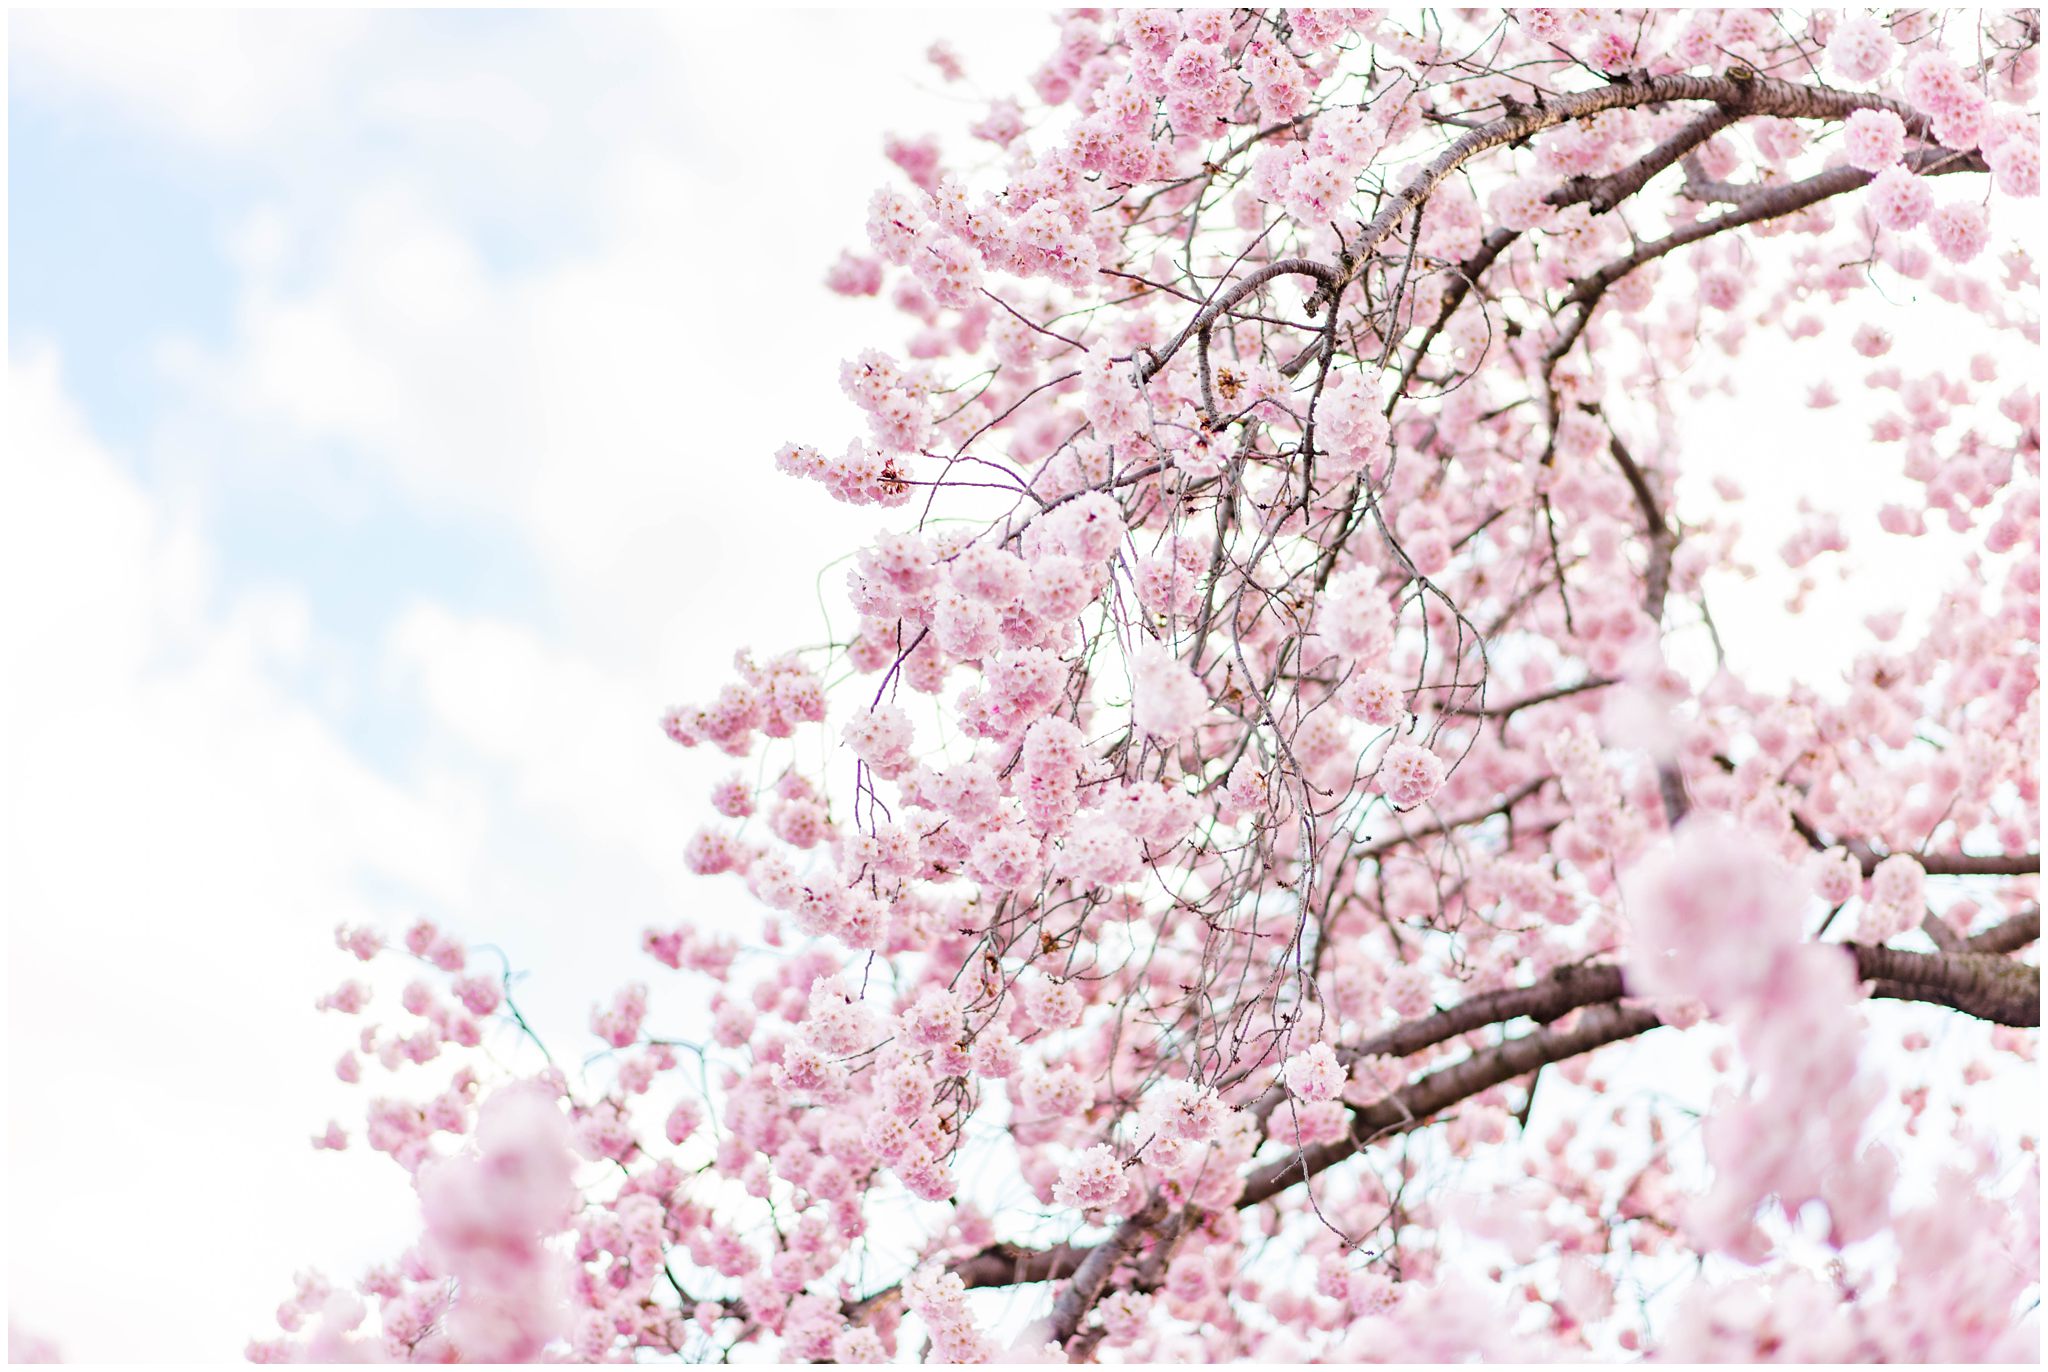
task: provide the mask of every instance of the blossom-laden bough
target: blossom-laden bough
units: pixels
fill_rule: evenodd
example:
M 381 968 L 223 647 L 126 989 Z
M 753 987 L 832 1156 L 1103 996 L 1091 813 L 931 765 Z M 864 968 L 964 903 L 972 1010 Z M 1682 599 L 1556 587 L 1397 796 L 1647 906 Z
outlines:
M 962 145 L 891 140 L 901 180 L 873 197 L 866 244 L 830 269 L 834 291 L 888 298 L 913 324 L 901 352 L 867 351 L 841 377 L 870 427 L 848 447 L 785 445 L 778 465 L 888 519 L 846 577 L 854 618 L 826 651 L 739 661 L 738 680 L 664 722 L 675 741 L 751 761 L 711 796 L 721 820 L 687 844 L 705 915 L 644 942 L 675 978 L 628 988 L 595 1016 L 603 1058 L 510 1085 L 465 1049 L 517 1016 L 508 988 L 425 923 L 404 944 L 433 970 L 340 1069 L 458 1057 L 455 1081 L 428 1101 L 374 1103 L 368 1140 L 419 1175 L 426 1239 L 352 1294 L 308 1277 L 260 1355 L 889 1358 L 1248 1359 L 1589 1355 L 1832 1359 L 2026 1356 L 2038 1263 L 2033 1142 L 1984 1101 L 2032 1099 L 2038 975 L 2039 436 L 2034 262 L 2008 242 L 2039 183 L 2034 11 L 1076 11 L 1025 101 L 996 100 Z M 1867 409 L 1825 461 L 1911 483 L 1858 547 L 1946 531 L 1966 560 L 1915 640 L 1881 604 L 1843 680 L 1771 689 L 1723 654 L 1709 584 L 1745 568 L 1740 493 L 1712 464 L 1802 402 L 1793 382 L 1758 395 L 1737 354 L 1794 339 L 1812 405 Z M 1781 552 L 1793 570 L 1845 550 L 1850 525 L 1815 508 Z M 1957 340 L 1935 370 L 1901 368 L 1881 320 Z M 1740 374 L 1747 435 L 1689 422 L 1710 388 Z M 374 933 L 343 931 L 358 957 L 388 956 Z M 329 999 L 361 1012 L 366 982 Z

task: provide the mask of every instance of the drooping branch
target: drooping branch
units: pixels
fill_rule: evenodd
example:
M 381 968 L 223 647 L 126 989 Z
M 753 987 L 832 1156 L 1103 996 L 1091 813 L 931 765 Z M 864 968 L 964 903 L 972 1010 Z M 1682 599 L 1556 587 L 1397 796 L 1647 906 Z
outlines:
M 1742 195 L 1730 211 L 1683 225 L 1664 237 L 1641 244 L 1632 253 L 1579 280 L 1561 302 L 1565 306 L 1590 307 L 1609 286 L 1640 267 L 1678 249 L 1735 228 L 1792 214 L 1828 199 L 1867 186 L 1875 174 L 1844 164 L 1799 181 L 1757 188 Z M 1980 155 L 1934 146 L 1907 153 L 1904 165 L 1921 176 L 1988 170 Z M 1581 315 L 1582 326 L 1588 308 Z
M 1410 385 L 1432 345 L 1466 298 L 1498 258 L 1520 235 L 1514 230 L 1495 229 L 1489 233 L 1475 252 L 1456 268 L 1454 279 L 1446 289 L 1436 317 L 1409 355 L 1399 383 L 1387 401 L 1387 412 L 1391 415 L 1393 409 L 1408 393 Z
M 1532 106 L 1515 105 L 1509 114 L 1473 129 L 1455 141 L 1386 202 L 1362 232 L 1347 245 L 1341 267 L 1296 258 L 1262 267 L 1204 306 L 1168 344 L 1144 357 L 1139 376 L 1148 381 L 1186 344 L 1243 297 L 1281 274 L 1315 275 L 1320 284 L 1308 307 L 1311 315 L 1335 304 L 1377 250 L 1440 184 L 1468 162 L 1494 148 L 1518 143 L 1544 130 L 1610 110 L 1678 102 L 1704 102 L 1719 106 L 1733 119 L 1752 116 L 1840 120 L 1861 109 L 1889 109 L 1900 116 L 1911 134 L 1930 140 L 1932 129 L 1926 117 L 1901 101 L 1873 93 L 1827 89 L 1738 70 L 1719 76 L 1634 73 L 1605 87 L 1551 98 Z M 1687 151 L 1683 133 L 1647 156 L 1628 176 L 1639 170 L 1644 183 Z M 1619 204 L 1625 182 L 1618 181 L 1588 194 Z M 1768 218 L 1781 210 L 1757 213 L 1751 218 Z M 1943 158 L 1958 156 L 1941 148 Z M 1669 149 L 1669 160 L 1658 160 Z
M 1434 820 L 1427 824 L 1354 848 L 1351 857 L 1363 859 L 1376 859 L 1388 852 L 1419 840 L 1481 823 L 1496 816 L 1508 813 L 1517 805 L 1534 795 L 1556 778 L 1543 776 L 1522 783 L 1488 808 L 1458 817 Z
M 1661 622 L 1669 586 L 1673 558 L 1678 538 L 1665 516 L 1642 468 L 1619 437 L 1610 430 L 1609 450 L 1628 483 L 1639 507 L 1650 548 L 1650 558 L 1645 577 L 1643 610 L 1654 621 Z
M 1477 718 L 1506 720 L 1521 711 L 1575 695 L 1612 686 L 1618 683 L 1618 678 L 1595 676 L 1585 680 L 1541 691 L 1495 706 L 1451 704 L 1438 708 L 1440 714 Z
M 1457 1102 L 1528 1073 L 1547 1062 L 1565 1059 L 1643 1032 L 1661 1023 L 1649 1009 L 1603 1005 L 1586 1011 L 1572 1025 L 1547 1028 L 1469 1058 L 1426 1077 L 1373 1106 L 1355 1112 L 1350 1134 L 1344 1139 L 1307 1149 L 1253 1172 L 1235 1204 L 1240 1210 L 1258 1205 L 1354 1155 L 1373 1141 L 1420 1127 Z M 1064 1344 L 1076 1332 L 1117 1264 L 1140 1248 L 1151 1230 L 1176 1213 L 1156 1193 L 1139 1213 L 1121 1223 L 1108 1240 L 1091 1250 L 1055 1302 L 1053 1324 L 1054 1341 Z
M 1474 129 L 1453 143 L 1385 205 L 1348 249 L 1349 262 L 1331 292 L 1333 296 L 1352 280 L 1375 248 L 1444 181 L 1470 160 L 1496 147 L 1517 143 L 1543 130 L 1609 110 L 1675 102 L 1706 102 L 1725 107 L 1742 117 L 1762 115 L 1804 119 L 1843 119 L 1860 109 L 1888 109 L 1900 115 L 1909 132 L 1926 139 L 1932 136 L 1928 119 L 1901 101 L 1871 93 L 1824 89 L 1736 69 L 1719 76 L 1633 74 L 1604 88 L 1555 97 L 1533 106 L 1516 106 L 1510 114 Z
M 1158 351 L 1145 353 L 1139 369 L 1140 379 L 1148 381 L 1164 368 L 1173 355 L 1193 337 L 1205 333 L 1237 303 L 1279 277 L 1286 275 L 1306 275 L 1318 280 L 1323 290 L 1332 289 L 1339 275 L 1338 269 L 1327 264 L 1307 259 L 1293 258 L 1267 264 L 1247 274 L 1203 306 L 1175 338 Z

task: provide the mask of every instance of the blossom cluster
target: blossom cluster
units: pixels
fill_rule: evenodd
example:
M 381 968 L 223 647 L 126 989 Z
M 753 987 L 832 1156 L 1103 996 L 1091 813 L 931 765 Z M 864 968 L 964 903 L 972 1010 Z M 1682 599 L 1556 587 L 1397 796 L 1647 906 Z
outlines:
M 348 1348 L 397 1356 L 727 1357 L 744 1343 L 790 1359 L 968 1361 L 1043 1350 L 1154 1361 L 1620 1354 L 1695 1357 L 1984 1355 L 2012 1347 L 2019 1276 L 1964 1293 L 1905 1240 L 1970 1266 L 2026 1249 L 1986 1199 L 2032 1156 L 2009 1141 L 1987 1156 L 1865 1046 L 1884 1016 L 1842 940 L 1930 958 L 2038 915 L 2039 412 L 2017 355 L 2038 337 L 2033 263 L 2004 246 L 2012 200 L 2038 193 L 2037 28 L 2012 15 L 1536 10 L 1434 17 L 1342 10 L 1064 12 L 1029 97 L 996 98 L 952 140 L 893 136 L 861 240 L 827 270 L 833 292 L 895 309 L 903 337 L 842 364 L 858 434 L 775 452 L 777 467 L 887 521 L 850 556 L 829 646 L 736 662 L 732 681 L 662 720 L 671 740 L 747 761 L 710 787 L 711 820 L 676 844 L 702 910 L 641 937 L 653 971 L 591 1004 L 598 1057 L 509 1087 L 494 1059 L 542 1050 L 512 993 L 436 927 L 339 935 L 361 967 L 321 1005 L 366 1023 L 336 1073 L 445 1074 L 430 1089 L 372 1095 L 368 1141 L 419 1179 L 426 1241 L 348 1293 L 308 1280 L 263 1355 Z M 1752 342 L 1790 339 L 1823 377 L 1809 395 L 1896 499 L 1873 516 L 1818 494 L 1759 553 L 1722 449 L 1770 435 L 1702 433 L 1684 407 L 1734 377 Z M 1928 605 L 1868 604 L 1867 638 L 1839 681 L 1784 680 L 1721 622 L 1723 585 L 1772 574 L 1801 609 L 1861 558 L 1951 537 L 1961 575 Z M 1691 1037 L 1716 1085 L 1694 1177 L 1672 1159 L 1688 1117 L 1653 1090 L 1619 1101 L 1605 1064 Z M 2022 1013 L 1949 994 L 1974 1056 L 1955 1100 L 2033 1053 Z M 1982 345 L 1927 366 L 1892 287 L 1967 319 Z M 1949 1145 L 1948 1212 L 1898 1199 L 1906 1137 Z M 1514 1159 L 1515 1184 L 1463 1209 L 1446 1195 L 1481 1149 Z M 1926 1280 L 1971 1313 L 1938 1332 L 1893 1309 L 1902 1282 Z M 1658 1271 L 1688 1278 L 1668 1327 L 1619 1294 Z M 994 1284 L 1050 1290 L 1020 1334 L 975 1294 Z M 1801 1258 L 1803 1208 L 1826 1217 L 1827 1283 Z M 1694 1279 L 1703 1253 L 1748 1265 L 1744 1280 Z M 1121 1245 L 1077 1295 L 1075 1255 Z M 943 47 L 930 56 L 951 90 L 965 68 Z M 1620 1023 L 1637 1050 L 1581 1040 Z M 565 1202 L 562 1140 L 580 1162 Z

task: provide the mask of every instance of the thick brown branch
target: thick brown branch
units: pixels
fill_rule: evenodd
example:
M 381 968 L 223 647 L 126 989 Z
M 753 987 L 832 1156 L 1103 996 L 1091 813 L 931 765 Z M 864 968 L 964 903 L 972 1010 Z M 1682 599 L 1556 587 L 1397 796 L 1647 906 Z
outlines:
M 1996 954 L 1968 952 L 1926 954 L 1879 946 L 1851 944 L 1860 978 L 1873 984 L 1874 996 L 1938 1003 L 1990 1022 L 2015 1027 L 2038 1028 L 2040 1023 L 2040 969 Z
M 1436 1014 L 1409 1021 L 1339 1051 L 1339 1059 L 1348 1067 L 1364 1056 L 1405 1057 L 1479 1028 L 1526 1018 L 1548 1023 L 1582 1006 L 1617 1000 L 1623 995 L 1623 970 L 1614 964 L 1574 964 L 1560 969 L 1534 985 L 1481 994 Z M 1275 1085 L 1251 1107 L 1262 1123 L 1285 1098 L 1285 1088 Z
M 1165 1220 L 1169 1212 L 1169 1205 L 1162 1195 L 1155 1193 L 1141 1210 L 1122 1221 L 1109 1239 L 1089 1252 L 1055 1302 L 1051 1322 L 1051 1342 L 1063 1345 L 1073 1336 L 1101 1293 L 1117 1263 L 1137 1249 L 1149 1229 Z
M 1655 176 L 1734 121 L 1738 115 L 1726 109 L 1718 109 L 1695 120 L 1627 168 L 1604 177 L 1572 177 L 1551 191 L 1545 198 L 1551 206 L 1562 208 L 1585 202 L 1594 214 L 1605 214 L 1647 184 Z M 1446 290 L 1438 314 L 1412 352 L 1388 406 L 1389 413 L 1408 388 L 1433 343 L 1482 276 L 1519 236 L 1517 231 L 1502 228 L 1491 231 L 1471 257 L 1457 268 L 1457 277 Z
M 1741 117 L 1740 112 L 1726 108 L 1718 108 L 1695 119 L 1630 166 L 1603 178 L 1574 177 L 1547 197 L 1548 202 L 1559 207 L 1584 202 L 1595 215 L 1607 213 L 1659 174 Z
M 1237 1203 L 1240 1208 L 1259 1204 L 1348 1158 L 1373 1141 L 1420 1127 L 1457 1102 L 1526 1074 L 1547 1063 L 1563 1060 L 1659 1026 L 1660 1020 L 1652 1010 L 1605 1003 L 1584 1010 L 1568 1025 L 1554 1025 L 1477 1054 L 1429 1075 L 1380 1102 L 1354 1112 L 1351 1134 L 1343 1140 L 1306 1149 L 1254 1171 Z
M 1942 952 L 1963 951 L 1966 947 L 1965 941 L 1943 917 L 1930 908 L 1925 913 L 1919 927 Z
M 1989 876 L 2012 877 L 2038 875 L 2040 871 L 2040 854 L 2032 853 L 1979 855 L 1965 854 L 1942 854 L 1912 855 L 1929 876 Z M 1890 854 L 1876 852 L 1863 843 L 1852 840 L 1845 845 L 1858 860 L 1865 875 L 1870 875 Z
M 1966 946 L 1973 952 L 1995 954 L 2010 953 L 2039 940 L 2040 909 L 2037 903 L 1993 927 L 1967 939 Z
M 1078 1269 L 1093 1249 L 1064 1244 L 1041 1250 L 1025 1248 L 1011 1243 L 997 1243 L 952 1264 L 951 1269 L 969 1288 L 990 1288 L 1033 1284 L 1057 1279 Z

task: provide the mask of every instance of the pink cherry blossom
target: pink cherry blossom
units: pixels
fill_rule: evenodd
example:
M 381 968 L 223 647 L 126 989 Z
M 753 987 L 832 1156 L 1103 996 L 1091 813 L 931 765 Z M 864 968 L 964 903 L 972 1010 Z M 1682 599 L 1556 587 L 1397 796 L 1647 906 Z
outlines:
M 1844 124 L 1845 147 L 1849 164 L 1860 169 L 1878 172 L 1899 162 L 1905 150 L 1906 130 L 1903 122 L 1893 110 L 1865 109 L 1854 112 Z
M 751 1361 L 1958 1360 L 2026 1356 L 2036 1338 L 2038 1145 L 2025 1121 L 2038 1046 L 2040 562 L 2038 280 L 2015 199 L 2038 193 L 2038 25 L 2020 13 L 1529 10 L 1064 11 L 1046 23 L 1044 60 L 1021 89 L 978 91 L 953 128 L 883 138 L 867 207 L 820 205 L 815 259 L 762 279 L 824 282 L 875 330 L 839 367 L 843 421 L 759 446 L 797 501 L 845 520 L 807 648 L 745 653 L 660 723 L 676 745 L 734 759 L 669 842 L 682 897 L 666 914 L 562 912 L 651 971 L 588 989 L 422 919 L 391 942 L 369 927 L 338 930 L 334 1076 L 366 1090 L 359 1137 L 418 1186 L 423 1236 L 351 1285 L 308 1275 L 251 1357 Z M 801 355 L 752 351 L 707 404 L 797 413 Z M 566 993 L 593 1037 L 572 1043 L 540 1008 Z M 359 1133 L 314 1119 L 298 1135 L 332 1151 Z M 958 55 L 936 48 L 930 78 L 966 90 Z M 799 180 L 807 148 L 765 150 Z

